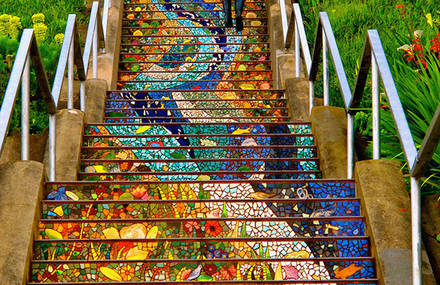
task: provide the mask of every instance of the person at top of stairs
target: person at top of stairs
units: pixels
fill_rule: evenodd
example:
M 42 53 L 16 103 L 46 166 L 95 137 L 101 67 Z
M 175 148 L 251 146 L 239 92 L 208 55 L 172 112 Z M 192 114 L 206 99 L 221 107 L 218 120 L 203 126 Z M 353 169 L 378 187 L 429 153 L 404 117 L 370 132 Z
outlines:
M 236 23 L 236 30 L 240 33 L 243 29 L 243 22 L 242 15 L 244 3 L 244 0 L 235 0 Z M 231 4 L 231 0 L 224 0 L 225 22 L 225 26 L 228 27 L 232 27 L 232 17 Z

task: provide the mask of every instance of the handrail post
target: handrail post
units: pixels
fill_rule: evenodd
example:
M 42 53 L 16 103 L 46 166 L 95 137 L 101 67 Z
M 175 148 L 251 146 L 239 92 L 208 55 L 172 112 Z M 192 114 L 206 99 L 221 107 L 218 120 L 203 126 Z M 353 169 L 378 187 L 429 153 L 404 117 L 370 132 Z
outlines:
M 278 0 L 278 2 L 280 6 L 280 11 L 282 24 L 283 38 L 283 45 L 286 46 L 287 35 L 288 27 L 287 17 L 287 13 L 285 5 L 285 0 Z
M 349 113 L 347 113 L 347 178 L 350 179 L 354 178 L 353 177 L 354 161 L 354 132 L 353 119 L 353 115 Z
M 98 77 L 98 36 L 98 23 L 96 20 L 93 35 L 93 49 L 92 53 L 93 69 L 93 74 L 92 74 L 95 79 Z
M 295 38 L 295 62 L 296 66 L 295 67 L 296 76 L 298 79 L 301 75 L 301 63 L 300 59 L 301 57 L 300 38 L 299 33 L 298 24 L 296 20 L 295 13 L 294 14 L 293 12 L 292 17 L 294 17 L 294 24 L 295 30 L 294 28 Z
M 67 106 L 68 109 L 73 109 L 74 107 L 74 56 L 74 38 L 72 34 L 72 36 L 68 56 L 68 86 L 67 90 L 68 95 Z
M 314 107 L 314 82 L 309 80 L 309 114 L 311 115 L 313 107 Z
M 53 182 L 56 178 L 56 114 L 50 114 L 49 117 L 49 181 Z
M 21 83 L 22 91 L 21 114 L 21 160 L 29 160 L 29 142 L 30 122 L 29 115 L 30 93 L 30 55 L 27 53 Z
M 374 53 L 372 50 L 371 54 L 372 76 L 372 126 L 373 148 L 373 159 L 380 159 L 380 110 L 379 83 L 378 68 Z
M 86 108 L 86 104 L 85 87 L 85 81 L 81 81 L 80 84 L 80 110 L 83 112 L 85 112 Z
M 416 178 L 412 176 L 410 180 L 411 188 L 411 217 L 412 239 L 412 285 L 422 285 L 422 274 L 421 267 L 422 269 L 421 250 L 421 205 L 420 188 L 418 182 Z
M 102 15 L 102 25 L 103 29 L 104 41 L 107 42 L 107 31 L 108 19 L 110 4 L 110 0 L 104 0 L 103 10 Z
M 328 52 L 327 39 L 324 28 L 322 30 L 322 41 L 323 47 L 322 45 L 323 51 L 322 57 L 323 61 L 323 92 L 324 106 L 329 106 L 329 83 L 328 62 Z

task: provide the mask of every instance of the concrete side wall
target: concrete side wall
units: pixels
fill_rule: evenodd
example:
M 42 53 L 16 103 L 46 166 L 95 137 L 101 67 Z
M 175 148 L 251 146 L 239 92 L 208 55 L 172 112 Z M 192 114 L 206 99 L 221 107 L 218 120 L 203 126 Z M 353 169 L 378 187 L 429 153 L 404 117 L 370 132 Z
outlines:
M 423 241 L 426 247 L 427 251 L 436 279 L 440 284 L 440 243 L 437 239 L 437 237 L 440 233 L 440 194 L 430 195 L 422 197 L 422 219 Z
M 312 126 L 312 131 L 315 137 L 315 143 L 318 147 L 318 151 L 323 178 L 332 178 L 339 179 L 347 177 L 347 142 L 346 135 L 347 129 L 346 124 L 346 114 L 344 108 L 325 106 L 313 107 L 310 119 Z
M 83 141 L 84 122 L 85 118 L 84 113 L 78 110 L 73 109 L 71 110 L 63 109 L 65 110 L 58 111 L 56 117 L 56 181 L 77 181 L 77 174 L 79 170 L 80 162 L 81 148 Z M 46 167 L 48 173 L 48 159 L 49 155 L 48 150 L 46 150 L 44 162 Z
M 412 284 L 411 259 L 411 215 L 410 200 L 406 189 L 406 185 L 400 170 L 401 165 L 395 161 L 385 160 L 368 160 L 356 163 L 355 176 L 358 195 L 361 199 L 363 214 L 366 218 L 368 230 L 370 236 L 372 240 L 372 248 L 377 258 L 378 268 L 380 271 L 381 284 L 397 284 L 401 285 L 408 284 Z M 436 284 L 428 258 L 425 251 L 423 253 L 423 284 Z
M 44 167 L 42 163 L 31 161 L 21 161 L 17 162 L 11 162 L 0 165 L 0 183 L 3 187 L 0 191 L 0 223 L 1 227 L 0 234 L 0 284 L 17 285 L 23 285 L 27 282 L 29 266 L 31 258 L 33 238 L 33 233 L 37 232 L 38 223 L 40 212 L 40 203 L 42 194 L 44 178 Z
M 86 108 L 85 117 L 86 123 L 91 124 L 98 124 L 103 122 L 104 120 L 105 100 L 106 102 L 107 86 L 108 82 L 106 80 L 98 79 L 90 79 L 86 81 L 86 92 L 87 96 L 86 101 Z
M 1 153 L 0 160 L 0 164 L 10 162 L 21 161 L 21 133 L 17 131 L 7 137 Z M 45 148 L 47 143 L 47 136 L 48 132 L 47 130 L 41 134 L 35 135 L 34 134 L 30 135 L 30 160 L 41 162 L 43 162 Z

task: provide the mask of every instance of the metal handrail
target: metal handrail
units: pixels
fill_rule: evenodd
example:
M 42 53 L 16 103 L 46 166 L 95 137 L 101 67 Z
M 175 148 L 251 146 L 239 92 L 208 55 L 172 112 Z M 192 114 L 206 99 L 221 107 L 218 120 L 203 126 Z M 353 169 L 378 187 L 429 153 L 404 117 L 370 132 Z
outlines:
M 78 77 L 80 81 L 80 100 L 81 110 L 85 112 L 85 81 L 87 77 L 89 60 L 92 53 L 93 78 L 97 78 L 97 66 L 98 48 L 102 47 L 105 53 L 104 31 L 103 22 L 107 27 L 108 11 L 103 12 L 104 20 L 100 20 L 99 2 L 93 2 L 90 18 L 84 54 L 81 54 L 81 49 L 76 21 L 76 15 L 72 14 L 68 16 L 63 42 L 52 89 L 51 92 L 35 37 L 33 29 L 25 29 L 21 38 L 8 84 L 0 111 L 0 149 L 2 151 L 20 84 L 22 88 L 22 107 L 21 160 L 29 160 L 29 118 L 30 84 L 30 60 L 34 67 L 42 97 L 45 101 L 49 115 L 49 181 L 55 181 L 56 175 L 56 114 L 65 74 L 67 66 L 68 85 L 67 90 L 68 100 L 67 105 L 68 109 L 73 109 L 73 95 L 74 65 L 76 65 Z M 104 0 L 104 8 L 109 9 L 109 0 Z
M 85 81 L 87 77 L 89 69 L 89 59 L 92 52 L 92 64 L 93 74 L 92 78 L 97 78 L 97 74 L 98 47 L 105 48 L 104 38 L 102 25 L 102 21 L 100 21 L 99 2 L 95 1 L 92 5 L 87 34 L 86 41 L 83 54 L 81 56 L 81 49 L 79 43 L 79 37 L 76 22 L 76 15 L 70 13 L 66 26 L 64 39 L 54 81 L 52 92 L 56 102 L 58 102 L 64 78 L 66 67 L 68 65 L 67 109 L 73 109 L 73 100 L 74 65 L 76 65 L 78 75 L 80 82 L 80 110 L 85 112 Z
M 33 29 L 25 29 L 23 32 L 11 73 L 10 79 L 8 83 L 1 107 L 0 114 L 0 150 L 2 150 L 5 142 L 9 126 L 20 85 L 21 83 L 22 97 L 22 106 L 21 123 L 22 127 L 21 136 L 21 160 L 29 160 L 29 114 L 30 92 L 30 61 L 33 64 L 42 96 L 46 104 L 50 116 L 54 116 L 56 112 L 56 105 L 51 95 L 49 84 L 39 50 Z
M 73 108 L 73 91 L 74 69 L 74 64 L 76 65 L 79 79 L 83 83 L 86 79 L 83 61 L 81 55 L 81 48 L 79 44 L 79 40 L 75 14 L 69 14 L 65 30 L 63 42 L 59 59 L 53 84 L 52 92 L 56 105 L 58 105 L 64 79 L 64 75 L 66 71 L 66 66 L 68 66 L 68 101 L 67 105 L 69 110 Z
M 52 90 L 52 95 L 55 101 L 57 107 L 63 83 L 67 64 L 67 109 L 74 109 L 74 64 L 77 68 L 78 77 L 80 81 L 80 110 L 85 112 L 85 84 L 89 69 L 90 54 L 92 53 L 92 64 L 93 74 L 92 78 L 97 78 L 98 52 L 98 46 L 105 48 L 104 38 L 102 26 L 102 21 L 100 21 L 99 6 L 99 2 L 95 1 L 92 5 L 84 51 L 83 55 L 81 55 L 81 48 L 79 42 L 79 36 L 77 27 L 75 14 L 69 14 L 67 22 L 63 42 Z M 55 144 L 55 120 L 49 117 L 49 146 L 54 146 L 49 148 L 50 158 L 54 160 L 50 162 L 49 172 L 49 180 L 54 182 L 56 173 L 55 164 L 56 157 Z
M 408 164 L 408 168 L 411 170 L 416 162 L 417 154 L 417 150 L 398 93 L 379 35 L 377 30 L 368 30 L 361 59 L 361 63 L 356 82 L 353 95 L 349 104 L 348 111 L 350 113 L 352 108 L 358 108 L 362 98 L 370 68 L 372 72 L 372 120 L 373 130 L 372 134 L 373 138 L 373 159 L 380 159 L 380 120 L 379 78 L 381 79 L 390 107 L 402 147 Z M 420 189 L 417 177 L 411 175 L 411 213 L 412 235 L 412 246 L 413 284 L 422 284 L 421 263 L 421 215 L 420 211 L 421 207 Z M 350 138 L 353 144 L 354 138 Z
M 281 14 L 283 29 L 288 26 L 287 31 L 283 30 L 285 48 L 289 48 L 293 32 L 295 37 L 296 76 L 300 78 L 301 57 L 302 53 L 307 70 L 306 74 L 310 84 L 310 113 L 313 107 L 314 87 L 320 62 L 320 56 L 322 51 L 323 69 L 323 87 L 324 105 L 329 106 L 328 50 L 332 59 L 345 105 L 347 116 L 347 178 L 353 178 L 354 160 L 354 140 L 353 117 L 354 109 L 358 107 L 363 96 L 367 78 L 371 67 L 372 73 L 372 113 L 373 159 L 380 159 L 380 117 L 379 79 L 381 79 L 390 107 L 399 137 L 410 172 L 412 227 L 412 284 L 422 285 L 421 260 L 421 214 L 420 189 L 418 179 L 423 173 L 425 166 L 431 159 L 440 139 L 440 104 L 438 107 L 419 151 L 417 151 L 398 93 L 378 32 L 370 29 L 367 34 L 360 65 L 353 94 L 350 88 L 334 35 L 327 13 L 323 12 L 320 13 L 314 46 L 313 57 L 311 61 L 308 45 L 299 4 L 293 4 L 292 17 L 288 24 L 284 1 L 280 0 Z

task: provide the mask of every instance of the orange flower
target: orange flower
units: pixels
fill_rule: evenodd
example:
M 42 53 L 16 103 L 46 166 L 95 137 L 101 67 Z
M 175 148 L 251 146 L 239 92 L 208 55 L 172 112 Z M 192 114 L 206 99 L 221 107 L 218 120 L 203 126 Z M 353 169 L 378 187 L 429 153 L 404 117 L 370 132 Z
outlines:
M 130 281 L 135 275 L 135 270 L 132 266 L 128 265 L 123 265 L 120 272 L 123 280 L 124 281 Z
M 213 236 L 217 236 L 222 232 L 222 228 L 219 223 L 218 221 L 207 221 L 205 224 L 205 230 L 206 234 Z

